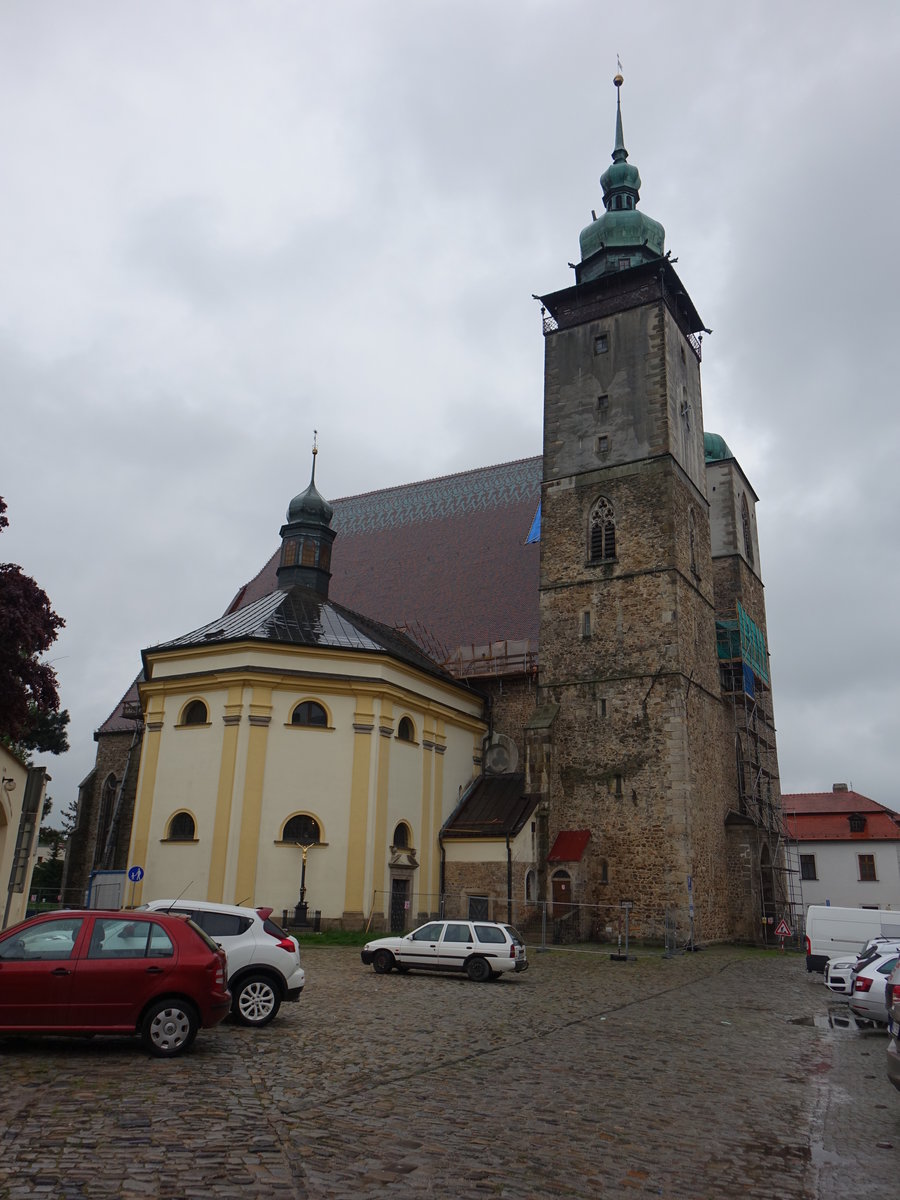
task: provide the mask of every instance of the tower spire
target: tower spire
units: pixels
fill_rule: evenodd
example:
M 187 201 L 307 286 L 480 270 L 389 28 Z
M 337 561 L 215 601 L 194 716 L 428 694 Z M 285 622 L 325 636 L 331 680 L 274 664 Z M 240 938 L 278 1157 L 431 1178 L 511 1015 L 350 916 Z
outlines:
M 617 96 L 615 134 L 612 162 L 600 178 L 605 212 L 582 231 L 580 236 L 581 262 L 575 269 L 578 283 L 588 282 L 603 275 L 624 270 L 661 257 L 664 252 L 665 232 L 661 224 L 637 210 L 640 196 L 641 178 L 637 168 L 629 163 L 624 141 L 621 101 L 621 90 L 624 80 L 621 70 L 621 62 L 617 55 L 618 70 L 613 80 Z
M 293 498 L 287 510 L 286 523 L 281 527 L 282 547 L 277 576 L 279 588 L 289 588 L 299 584 L 313 589 L 327 597 L 330 577 L 331 547 L 337 533 L 330 528 L 333 511 L 332 507 L 321 495 L 315 485 L 316 458 L 318 454 L 317 433 L 314 429 L 311 477 L 307 489 Z

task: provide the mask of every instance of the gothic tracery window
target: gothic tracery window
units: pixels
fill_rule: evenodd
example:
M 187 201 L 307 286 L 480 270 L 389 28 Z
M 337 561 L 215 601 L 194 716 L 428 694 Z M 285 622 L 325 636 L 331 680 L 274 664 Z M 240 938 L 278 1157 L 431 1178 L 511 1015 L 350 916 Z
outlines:
M 610 501 L 601 496 L 595 503 L 590 513 L 589 526 L 589 557 L 591 561 L 607 561 L 614 560 L 616 556 L 616 527 L 614 511 Z

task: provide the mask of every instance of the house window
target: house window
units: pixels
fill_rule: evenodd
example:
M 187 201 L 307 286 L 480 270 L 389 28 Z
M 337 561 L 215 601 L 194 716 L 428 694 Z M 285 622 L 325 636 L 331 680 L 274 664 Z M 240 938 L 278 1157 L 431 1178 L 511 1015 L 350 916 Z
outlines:
M 609 439 L 608 435 L 600 435 L 597 439 L 597 451 L 598 455 L 607 455 L 609 452 Z
M 582 613 L 581 630 L 581 634 L 583 638 L 587 639 L 591 637 L 591 614 L 589 610 Z
M 188 812 L 178 812 L 170 820 L 166 836 L 168 841 L 195 841 L 195 823 L 193 818 Z
M 607 702 L 606 698 L 601 698 L 599 701 L 599 716 L 605 718 L 607 715 Z
M 874 854 L 858 854 L 859 881 L 863 882 L 877 882 Z
M 594 337 L 594 355 L 604 354 L 608 352 L 608 334 L 604 333 Z
M 589 557 L 592 562 L 614 560 L 616 556 L 616 525 L 613 507 L 605 497 L 599 497 L 591 511 L 589 521 Z
M 614 782 L 614 792 L 617 797 L 623 797 L 623 776 L 617 772 L 614 777 L 613 784 Z
M 316 820 L 308 815 L 302 814 L 290 818 L 286 823 L 283 830 L 281 841 L 304 845 L 318 844 L 321 840 L 320 829 Z
M 291 719 L 291 725 L 322 727 L 327 727 L 328 719 L 326 711 L 322 705 L 314 701 L 303 701 L 294 708 Z
M 849 817 L 849 827 L 851 833 L 860 833 L 864 832 L 866 824 L 866 818 L 860 814 L 851 814 Z
M 600 859 L 598 864 L 599 872 L 599 883 L 604 884 L 608 884 L 608 861 L 605 859 Z
M 392 844 L 394 848 L 401 849 L 407 849 L 410 844 L 410 832 L 408 827 L 405 822 L 400 822 L 396 827 L 393 836 Z
M 597 397 L 597 408 L 599 413 L 604 414 L 608 413 L 609 403 L 609 398 L 608 394 L 603 394 Z
M 806 880 L 813 881 L 817 880 L 816 863 L 815 854 L 800 854 L 800 876 L 801 880 Z
M 183 713 L 182 720 L 182 725 L 203 725 L 208 723 L 208 711 L 205 703 L 201 700 L 193 700 L 188 704 Z
M 408 717 L 404 715 L 399 722 L 397 734 L 398 739 L 408 742 L 415 742 L 415 730 L 412 720 Z

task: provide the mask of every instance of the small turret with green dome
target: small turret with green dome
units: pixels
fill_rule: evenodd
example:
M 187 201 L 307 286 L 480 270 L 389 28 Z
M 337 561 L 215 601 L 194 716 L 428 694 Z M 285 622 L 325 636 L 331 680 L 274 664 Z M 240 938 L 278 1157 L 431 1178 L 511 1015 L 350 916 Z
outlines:
M 287 508 L 286 524 L 281 527 L 282 546 L 280 560 L 276 573 L 279 589 L 287 589 L 297 585 L 308 587 L 327 597 L 329 588 L 331 547 L 337 533 L 329 527 L 333 516 L 333 509 L 315 487 L 316 457 L 318 453 L 317 439 L 314 435 L 311 481 L 306 490 L 294 497 Z
M 628 154 L 624 144 L 621 108 L 621 87 L 624 80 L 620 72 L 613 79 L 617 92 L 617 109 L 615 143 L 611 165 L 600 178 L 605 212 L 580 233 L 581 262 L 576 270 L 578 283 L 588 282 L 607 274 L 624 270 L 661 257 L 664 253 L 665 231 L 661 224 L 637 210 L 641 181 L 638 169 L 627 162 Z

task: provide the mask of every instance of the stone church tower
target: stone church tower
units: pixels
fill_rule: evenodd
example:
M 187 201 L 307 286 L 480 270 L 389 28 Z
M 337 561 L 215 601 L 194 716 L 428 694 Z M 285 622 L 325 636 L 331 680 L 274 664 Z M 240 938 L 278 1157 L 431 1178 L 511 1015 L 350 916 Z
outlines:
M 601 178 L 605 212 L 582 231 L 575 285 L 544 297 L 545 379 L 540 588 L 540 683 L 537 712 L 528 730 L 528 789 L 542 795 L 549 858 L 542 890 L 550 899 L 612 906 L 631 900 L 642 932 L 661 934 L 668 919 L 684 929 L 695 910 L 704 940 L 730 936 L 752 918 L 749 892 L 736 902 L 731 888 L 726 814 L 737 806 L 733 724 L 722 697 L 716 653 L 716 613 L 700 377 L 702 321 L 666 253 L 663 226 L 638 211 L 640 176 L 625 150 L 621 110 L 621 75 L 616 75 L 617 111 L 613 162 Z

